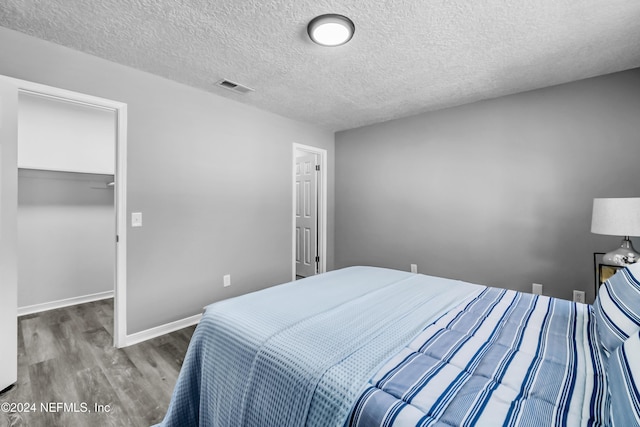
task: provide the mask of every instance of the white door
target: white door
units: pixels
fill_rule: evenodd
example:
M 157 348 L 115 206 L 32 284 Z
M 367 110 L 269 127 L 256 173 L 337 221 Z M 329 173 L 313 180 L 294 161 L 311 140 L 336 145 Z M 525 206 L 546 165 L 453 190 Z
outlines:
M 307 277 L 317 274 L 317 255 L 318 229 L 317 198 L 318 194 L 317 163 L 316 154 L 307 154 L 296 158 L 295 168 L 296 186 L 296 276 Z
M 18 92 L 16 87 L 0 80 L 0 392 L 17 381 L 17 208 L 17 132 Z

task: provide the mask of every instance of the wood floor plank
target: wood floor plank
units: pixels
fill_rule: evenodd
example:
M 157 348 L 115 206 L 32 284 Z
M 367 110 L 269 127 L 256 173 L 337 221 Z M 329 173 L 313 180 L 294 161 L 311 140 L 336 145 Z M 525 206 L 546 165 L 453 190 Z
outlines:
M 162 397 L 172 393 L 178 376 L 178 372 L 173 365 L 169 363 L 158 353 L 153 345 L 139 346 L 131 346 L 124 349 L 125 352 L 136 366 L 148 383 L 150 387 L 157 391 L 159 401 L 161 401 Z
M 176 345 L 181 348 L 184 346 L 188 347 L 192 336 L 196 326 L 195 325 L 188 327 L 175 332 L 174 338 L 176 339 L 173 340 Z
M 29 366 L 29 375 L 32 383 L 33 399 L 30 403 L 34 404 L 35 411 L 29 414 L 29 426 L 33 423 L 42 422 L 47 426 L 56 425 L 71 427 L 84 425 L 76 418 L 77 411 L 81 409 L 79 405 L 79 399 L 75 385 L 72 380 L 73 376 L 72 367 L 67 365 L 60 358 L 44 360 Z M 39 417 L 33 417 L 36 413 Z
M 97 303 L 93 301 L 92 303 L 76 305 L 68 308 L 70 314 L 74 316 L 81 321 L 77 322 L 83 329 L 84 331 L 91 330 L 103 327 L 102 323 L 96 314 L 96 309 Z
M 21 324 L 24 342 L 26 347 L 30 349 L 26 354 L 30 365 L 57 357 L 59 354 L 57 350 L 56 340 L 47 324 L 43 322 L 43 318 L 38 317 L 24 320 Z
M 146 380 L 124 352 L 113 349 L 108 349 L 103 354 L 98 356 L 103 363 L 103 369 L 107 377 L 109 382 L 114 389 L 123 404 L 123 408 L 132 420 L 138 425 L 151 424 L 158 416 L 160 409 L 157 405 L 152 393 L 147 384 Z
M 75 380 L 78 388 L 78 392 L 81 400 L 87 404 L 89 411 L 81 417 L 85 425 L 111 427 L 109 426 L 118 427 L 122 425 L 135 425 L 125 411 L 122 404 L 115 391 L 110 385 L 101 367 L 97 366 L 78 371 L 75 376 Z
M 0 396 L 0 402 L 19 402 L 36 404 L 36 412 L 0 413 L 0 427 L 40 427 L 111 426 L 146 427 L 161 421 L 167 409 L 194 326 L 123 349 L 113 348 L 113 300 L 103 300 L 90 303 L 18 317 L 18 381 L 15 387 Z M 108 406 L 109 411 L 95 412 L 96 405 Z

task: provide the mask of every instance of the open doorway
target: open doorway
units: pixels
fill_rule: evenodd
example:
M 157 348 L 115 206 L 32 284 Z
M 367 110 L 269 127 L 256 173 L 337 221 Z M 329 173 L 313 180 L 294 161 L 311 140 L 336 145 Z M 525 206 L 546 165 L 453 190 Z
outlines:
M 114 110 L 24 91 L 18 93 L 18 206 L 17 213 L 18 247 L 18 317 L 73 305 L 114 297 L 115 273 L 115 176 L 116 114 Z
M 93 247 L 84 248 L 105 259 L 93 259 L 100 267 L 77 262 L 74 268 L 81 270 L 104 271 L 102 288 L 99 292 L 80 291 L 72 298 L 49 298 L 51 303 L 21 304 L 17 314 L 26 314 L 72 304 L 77 304 L 113 296 L 113 331 L 114 347 L 126 346 L 126 104 L 16 79 L 7 79 L 18 88 L 18 196 L 23 206 L 18 206 L 18 225 L 23 237 L 19 237 L 19 245 L 28 245 L 37 233 L 36 220 L 45 218 L 50 222 L 42 227 L 51 226 L 56 219 L 56 230 L 50 234 L 61 246 L 58 255 L 63 256 L 74 251 L 81 255 L 82 248 L 69 249 L 70 237 L 66 243 L 59 235 L 65 225 L 70 235 L 75 233 L 77 240 L 86 242 L 102 239 L 103 245 L 98 253 Z M 95 139 L 105 140 L 100 144 L 92 144 L 79 138 L 74 145 L 68 143 L 72 138 L 65 134 L 64 127 L 87 127 L 84 134 L 95 134 Z M 57 107 L 64 113 L 48 124 L 63 129 L 56 138 L 46 122 L 46 117 L 51 118 L 51 109 Z M 32 134 L 45 133 L 43 139 L 52 146 L 46 147 L 23 143 Z M 102 230 L 94 229 L 95 235 L 81 236 L 79 229 L 94 224 L 107 228 Z M 52 256 L 41 257 L 51 266 L 57 263 Z M 78 121 L 73 124 L 63 123 L 65 115 Z M 19 248 L 18 257 L 25 253 L 34 254 Z M 23 149 L 35 149 L 32 153 L 25 153 Z M 21 210 L 28 213 L 20 218 Z M 38 114 L 45 119 L 37 121 Z M 99 163 L 93 162 L 92 157 L 97 158 Z M 35 233 L 24 233 L 25 229 Z
M 326 248 L 327 242 L 326 225 L 327 215 L 326 211 L 327 201 L 327 153 L 324 149 L 293 143 L 293 187 L 292 266 L 292 279 L 294 280 L 326 272 Z

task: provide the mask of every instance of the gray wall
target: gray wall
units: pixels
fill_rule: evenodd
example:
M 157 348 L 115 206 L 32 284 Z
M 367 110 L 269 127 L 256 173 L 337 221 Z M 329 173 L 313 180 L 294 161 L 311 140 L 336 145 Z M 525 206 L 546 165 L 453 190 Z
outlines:
M 22 307 L 95 294 L 114 290 L 115 232 L 114 191 L 106 184 L 113 181 L 113 176 L 91 174 L 42 171 L 20 169 L 18 181 L 18 306 Z
M 12 31 L 0 27 L 0 50 L 8 60 L 0 62 L 0 74 L 128 103 L 128 212 L 143 212 L 143 228 L 128 229 L 127 333 L 131 334 L 199 313 L 204 305 L 220 299 L 259 289 L 290 280 L 292 264 L 292 142 L 326 148 L 329 156 L 329 195 L 333 194 L 334 136 L 332 132 L 243 105 L 231 100 Z M 328 269 L 333 267 L 333 196 L 328 201 L 329 218 Z M 232 274 L 232 286 L 222 288 L 223 274 Z M 221 76 L 212 76 L 212 85 Z
M 477 103 L 342 132 L 336 133 L 336 267 L 360 264 L 376 265 L 408 270 L 411 263 L 418 263 L 419 272 L 530 292 L 532 282 L 543 283 L 545 294 L 570 299 L 573 289 L 586 290 L 588 302 L 594 298 L 593 252 L 613 250 L 619 243 L 620 238 L 590 234 L 592 199 L 596 197 L 640 197 L 640 69 L 629 71 Z

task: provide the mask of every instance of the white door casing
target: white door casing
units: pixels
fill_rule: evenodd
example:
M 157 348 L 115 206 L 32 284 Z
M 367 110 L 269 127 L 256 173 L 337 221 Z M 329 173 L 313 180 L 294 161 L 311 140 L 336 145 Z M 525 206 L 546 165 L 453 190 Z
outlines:
M 116 221 L 116 234 L 114 238 L 116 257 L 115 267 L 114 330 L 113 337 L 115 347 L 123 347 L 129 345 L 129 339 L 126 326 L 126 286 L 127 210 L 126 206 L 127 170 L 127 105 L 123 103 L 44 85 L 0 75 L 0 91 L 7 85 L 15 94 L 15 114 L 12 116 L 17 133 L 18 119 L 18 93 L 23 92 L 111 110 L 116 112 L 115 193 Z M 13 169 L 15 192 L 15 207 L 17 211 L 17 135 L 16 133 L 13 157 L 10 161 Z M 14 273 L 17 269 L 17 239 L 12 254 L 15 266 Z M 16 280 L 16 296 L 13 305 L 17 315 L 17 277 Z M 14 217 L 13 230 L 17 230 L 17 219 Z M 0 141 L 4 142 L 2 131 L 0 128 Z M 4 197 L 2 188 L 0 192 L 0 199 Z M 0 205 L 0 210 L 4 213 L 5 207 Z
M 18 91 L 15 86 L 0 80 L 0 350 L 0 391 L 6 389 L 17 381 L 17 135 Z
M 317 178 L 318 170 L 316 170 L 317 158 L 316 154 L 306 154 L 296 158 L 295 168 L 296 180 L 296 195 L 295 199 L 296 211 L 296 276 L 307 277 L 317 274 L 317 263 L 316 258 L 318 254 L 318 214 L 317 209 L 318 185 Z

